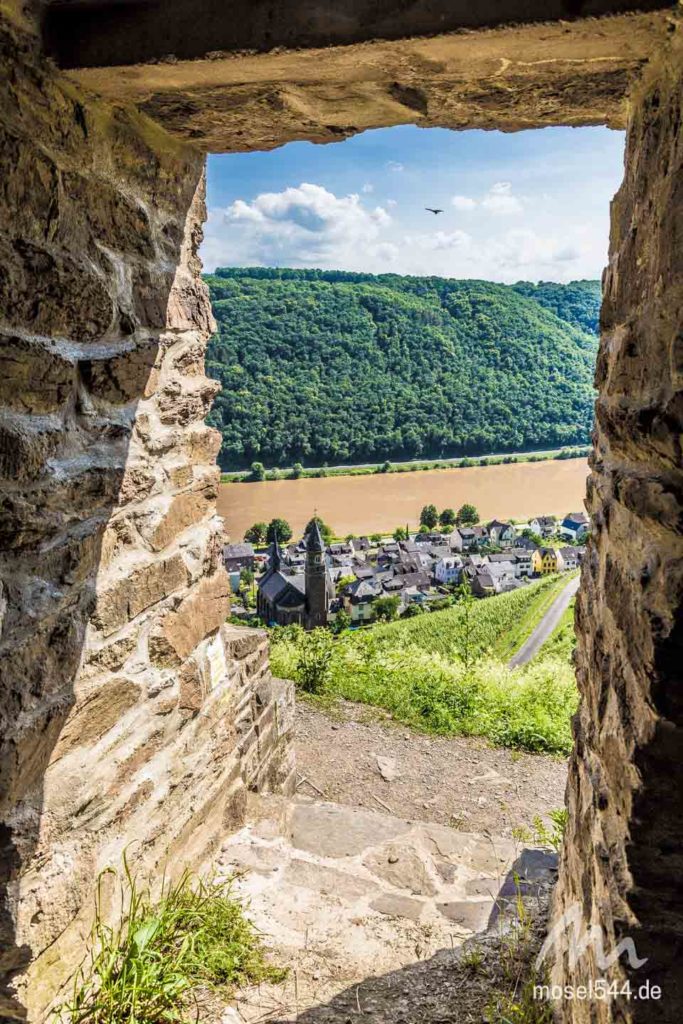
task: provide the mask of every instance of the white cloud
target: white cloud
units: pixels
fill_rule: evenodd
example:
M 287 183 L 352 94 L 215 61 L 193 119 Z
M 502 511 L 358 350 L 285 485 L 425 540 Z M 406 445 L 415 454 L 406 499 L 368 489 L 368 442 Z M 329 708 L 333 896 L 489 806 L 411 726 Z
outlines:
M 365 194 L 369 194 L 374 192 L 374 185 L 367 182 L 362 185 L 361 192 Z
M 520 229 L 508 232 L 499 238 L 489 242 L 482 255 L 502 271 L 527 267 L 550 268 L 559 263 L 573 262 L 582 256 L 582 249 L 576 244 L 560 243 L 553 237 L 539 235 L 533 230 Z
M 391 199 L 387 199 L 385 205 L 390 208 L 394 208 L 398 205 L 397 200 L 389 198 Z
M 432 251 L 458 250 L 467 249 L 472 245 L 472 237 L 466 232 L 459 229 L 451 232 L 438 231 L 432 234 L 425 234 L 406 238 L 406 243 L 409 247 L 416 246 L 423 250 Z
M 482 236 L 457 229 L 452 231 L 442 230 L 404 235 L 392 269 L 397 273 L 426 275 L 433 274 L 441 276 L 459 278 L 478 278 L 511 283 L 522 278 L 530 280 L 570 280 L 582 272 L 586 258 L 593 259 L 593 253 L 579 240 L 560 240 L 554 235 L 549 235 L 529 229 L 515 229 Z
M 398 246 L 390 242 L 381 242 L 374 247 L 374 256 L 381 261 L 385 261 L 394 263 L 400 258 L 400 250 Z
M 498 182 L 493 185 L 481 201 L 481 206 L 488 211 L 498 214 L 508 215 L 522 212 L 523 206 L 521 200 L 512 193 L 512 186 L 510 182 Z
M 360 261 L 380 269 L 385 262 L 395 260 L 399 254 L 395 245 L 380 236 L 392 222 L 390 214 L 381 206 L 366 207 L 358 194 L 337 196 L 320 185 L 303 183 L 279 192 L 262 193 L 250 202 L 238 199 L 225 210 L 212 210 L 207 223 L 202 254 L 208 270 L 220 265 L 290 265 L 294 266 L 351 267 Z
M 513 194 L 511 182 L 498 182 L 493 184 L 486 194 L 478 200 L 466 195 L 456 195 L 452 197 L 451 203 L 458 211 L 469 211 L 478 207 L 490 213 L 504 215 L 516 214 L 523 211 L 523 202 Z
M 565 262 L 577 260 L 583 255 L 581 246 L 570 244 L 561 247 L 554 252 L 554 261 L 559 262 Z
M 451 204 L 457 209 L 463 211 L 470 210 L 476 207 L 477 203 L 473 198 L 463 195 L 456 195 L 452 197 Z
M 396 172 L 401 172 L 405 170 L 404 164 L 393 160 L 387 162 L 386 166 L 388 170 Z

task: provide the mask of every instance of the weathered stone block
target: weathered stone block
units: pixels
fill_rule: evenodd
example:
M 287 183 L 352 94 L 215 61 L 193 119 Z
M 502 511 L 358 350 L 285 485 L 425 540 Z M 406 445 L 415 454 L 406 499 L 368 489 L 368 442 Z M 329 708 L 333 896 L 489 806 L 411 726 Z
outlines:
M 129 460 L 122 474 L 117 499 L 120 507 L 149 496 L 153 491 L 157 482 L 157 478 L 153 466 L 143 460 L 135 461 Z
M 171 485 L 175 488 L 184 488 L 191 484 L 194 476 L 192 465 L 180 465 L 168 469 L 168 478 Z
M 93 624 L 107 636 L 134 618 L 143 611 L 186 585 L 188 578 L 187 570 L 180 555 L 175 555 L 167 559 L 154 562 L 146 566 L 134 569 L 127 577 L 119 578 L 105 586 L 98 595 Z M 185 656 L 190 653 L 191 648 L 185 652 Z
M 133 271 L 133 287 L 132 295 L 134 314 L 137 319 L 144 328 L 164 330 L 169 325 L 168 314 L 169 297 L 173 286 L 174 276 L 174 269 L 160 270 L 156 267 L 145 264 L 138 264 Z
M 114 679 L 99 687 L 81 702 L 77 703 L 68 718 L 62 730 L 52 760 L 58 760 L 76 746 L 86 746 L 98 740 L 114 727 L 123 715 L 137 703 L 141 694 L 139 685 L 132 680 L 123 677 Z
M 88 654 L 87 664 L 112 671 L 116 671 L 122 667 L 136 648 L 138 640 L 138 630 L 134 629 L 131 633 L 113 642 L 99 647 Z
M 56 424 L 43 421 L 32 421 L 18 417 L 0 425 L 0 476 L 16 481 L 25 481 L 38 477 L 44 469 L 46 460 L 55 454 L 63 438 L 63 434 Z
M 159 664 L 180 664 L 206 636 L 218 629 L 224 622 L 229 611 L 229 579 L 223 568 L 210 577 L 201 580 L 175 610 L 168 613 L 150 638 L 149 644 L 151 657 Z
M 225 625 L 222 631 L 223 640 L 227 656 L 238 660 L 242 659 L 264 647 L 267 649 L 267 643 L 268 635 L 265 630 L 255 629 L 248 627 Z
M 160 391 L 157 398 L 160 418 L 162 424 L 184 426 L 204 418 L 208 412 L 215 396 L 220 389 L 220 384 L 205 377 L 193 377 L 187 382 L 172 380 L 166 383 Z
M 116 307 L 104 276 L 96 273 L 91 263 L 79 255 L 56 250 L 50 246 L 20 238 L 5 241 L 0 238 L 0 261 L 3 265 L 3 272 L 0 276 L 0 307 L 3 311 L 6 322 L 22 325 L 39 334 L 68 338 L 78 341 L 92 341 L 103 337 L 113 322 Z
M 79 370 L 85 386 L 94 398 L 114 403 L 124 403 L 145 397 L 152 392 L 156 380 L 154 368 L 156 364 L 159 348 L 157 339 L 148 339 L 117 355 L 100 360 L 93 359 L 79 362 Z
M 215 508 L 216 490 L 212 486 L 199 491 L 183 493 L 174 498 L 162 519 L 150 530 L 141 531 L 155 551 L 159 551 L 166 547 L 180 534 L 192 525 L 198 523 L 211 514 Z
M 201 668 L 194 659 L 190 659 L 182 665 L 178 673 L 179 687 L 178 707 L 195 713 L 200 709 L 204 699 L 204 682 Z
M 147 210 L 139 197 L 132 196 L 108 181 L 75 171 L 62 171 L 62 187 L 68 197 L 70 218 L 63 216 L 60 220 L 59 240 L 73 250 L 80 245 L 93 245 L 94 240 L 106 237 L 107 247 L 128 256 L 136 256 L 146 260 L 153 260 L 155 256 L 152 225 Z M 81 238 L 63 222 L 69 220 L 79 222 Z
M 190 463 L 215 463 L 222 441 L 220 432 L 211 427 L 201 426 L 187 433 L 183 443 L 183 449 Z

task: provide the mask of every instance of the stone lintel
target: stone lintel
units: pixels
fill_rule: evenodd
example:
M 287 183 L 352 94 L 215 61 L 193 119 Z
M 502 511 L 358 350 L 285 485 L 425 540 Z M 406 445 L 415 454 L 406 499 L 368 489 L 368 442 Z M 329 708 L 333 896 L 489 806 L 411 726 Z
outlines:
M 376 17 L 359 18 L 369 3 L 278 3 L 272 22 L 265 24 L 265 3 L 250 4 L 249 16 L 239 17 L 239 4 L 231 5 L 231 17 L 217 16 L 215 0 L 192 6 L 197 33 L 177 34 L 173 22 L 190 4 L 153 3 L 50 5 L 46 23 L 46 47 L 80 84 L 115 102 L 133 104 L 167 130 L 208 152 L 266 150 L 295 140 L 336 141 L 367 129 L 407 123 L 429 126 L 514 130 L 560 124 L 626 126 L 626 96 L 645 63 L 661 49 L 672 17 L 670 3 L 504 3 L 467 5 L 443 0 L 402 5 L 403 12 L 389 18 L 391 3 L 373 3 Z M 582 17 L 571 19 L 569 8 L 581 9 Z

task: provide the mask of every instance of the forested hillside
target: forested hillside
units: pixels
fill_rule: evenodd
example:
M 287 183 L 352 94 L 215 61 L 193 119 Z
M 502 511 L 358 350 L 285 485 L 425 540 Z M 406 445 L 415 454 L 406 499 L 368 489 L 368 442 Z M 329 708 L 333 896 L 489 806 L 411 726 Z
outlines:
M 599 331 L 599 313 L 601 301 L 601 283 L 596 280 L 582 280 L 564 284 L 549 282 L 540 282 L 536 284 L 529 282 L 519 282 L 512 287 L 519 293 L 534 300 L 557 316 L 585 332 L 597 335 Z
M 597 343 L 594 332 L 600 295 L 598 282 L 506 286 L 485 281 L 261 268 L 228 268 L 207 277 L 219 331 L 209 344 L 208 373 L 224 384 L 209 418 L 224 434 L 220 460 L 223 469 L 241 469 L 257 459 L 268 465 L 318 465 L 464 455 L 582 444 L 589 440 L 593 409 L 592 379 Z

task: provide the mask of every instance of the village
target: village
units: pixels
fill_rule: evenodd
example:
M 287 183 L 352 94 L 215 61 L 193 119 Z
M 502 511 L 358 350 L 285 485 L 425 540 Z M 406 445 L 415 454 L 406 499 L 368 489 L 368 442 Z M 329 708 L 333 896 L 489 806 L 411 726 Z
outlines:
M 466 586 L 474 597 L 481 599 L 527 586 L 534 579 L 579 568 L 590 526 L 586 514 L 571 512 L 560 519 L 544 514 L 521 524 L 496 519 L 484 524 L 464 525 L 462 515 L 453 526 L 437 515 L 432 505 L 422 509 L 420 529 L 414 533 L 400 526 L 390 538 L 377 535 L 332 539 L 329 528 L 313 515 L 300 541 L 284 543 L 271 528 L 268 546 L 248 541 L 225 545 L 224 558 L 234 596 L 232 615 L 241 621 L 269 626 L 298 624 L 308 629 L 326 625 L 336 630 L 443 609 L 452 603 L 459 588 Z M 476 520 L 476 511 L 470 506 L 465 519 Z

